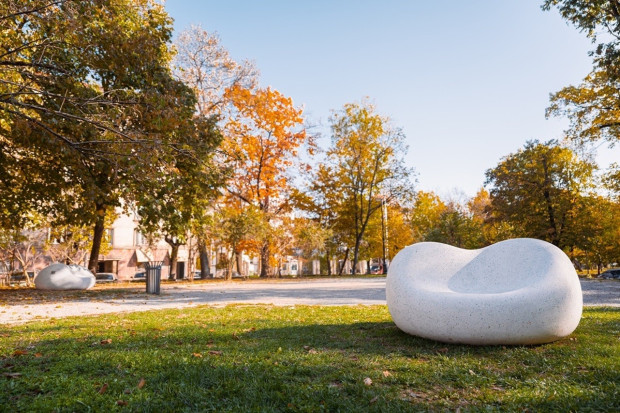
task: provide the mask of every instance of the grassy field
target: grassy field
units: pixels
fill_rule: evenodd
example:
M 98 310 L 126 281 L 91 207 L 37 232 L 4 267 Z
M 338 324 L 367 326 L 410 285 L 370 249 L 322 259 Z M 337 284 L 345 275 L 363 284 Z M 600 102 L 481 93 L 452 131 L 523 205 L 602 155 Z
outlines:
M 235 411 L 445 411 L 620 411 L 620 309 L 588 308 L 577 331 L 566 339 L 548 345 L 505 347 L 478 347 L 443 344 L 406 335 L 395 327 L 385 306 L 363 307 L 312 307 L 231 306 L 223 308 L 198 308 L 55 320 L 11 327 L 0 325 L 0 411 Z

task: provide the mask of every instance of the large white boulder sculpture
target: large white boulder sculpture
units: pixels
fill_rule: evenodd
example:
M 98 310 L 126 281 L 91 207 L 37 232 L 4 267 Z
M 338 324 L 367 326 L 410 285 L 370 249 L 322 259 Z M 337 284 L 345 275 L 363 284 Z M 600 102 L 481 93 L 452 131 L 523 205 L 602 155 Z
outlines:
M 388 308 L 395 323 L 402 330 L 410 334 L 439 341 L 482 345 L 491 344 L 519 345 L 551 342 L 571 334 L 576 329 L 582 314 L 582 294 L 578 277 L 568 257 L 558 248 L 544 241 L 524 238 L 507 240 L 478 250 L 466 250 L 439 243 L 429 242 L 418 243 L 405 248 L 396 255 L 388 271 L 386 291 Z
M 50 290 L 90 289 L 95 285 L 95 276 L 87 269 L 77 265 L 67 265 L 60 263 L 56 263 L 48 266 L 41 270 L 34 278 L 34 284 L 37 289 Z

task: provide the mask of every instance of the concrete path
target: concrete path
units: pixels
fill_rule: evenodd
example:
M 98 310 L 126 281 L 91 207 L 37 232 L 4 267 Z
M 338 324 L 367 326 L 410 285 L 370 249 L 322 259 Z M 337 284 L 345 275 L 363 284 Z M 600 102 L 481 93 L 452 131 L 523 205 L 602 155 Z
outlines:
M 281 306 L 304 305 L 385 305 L 385 278 L 346 278 L 342 279 L 278 281 L 248 281 L 201 283 L 163 284 L 161 295 L 146 295 L 144 284 L 138 284 L 122 288 L 97 288 L 93 290 L 74 292 L 45 292 L 28 290 L 18 299 L 4 291 L 0 296 L 0 324 L 18 324 L 34 320 L 96 314 L 141 311 L 156 309 L 181 308 L 202 305 L 221 306 L 234 303 L 255 304 L 271 304 Z M 620 281 L 581 280 L 584 297 L 584 305 L 591 306 L 595 305 L 620 307 Z

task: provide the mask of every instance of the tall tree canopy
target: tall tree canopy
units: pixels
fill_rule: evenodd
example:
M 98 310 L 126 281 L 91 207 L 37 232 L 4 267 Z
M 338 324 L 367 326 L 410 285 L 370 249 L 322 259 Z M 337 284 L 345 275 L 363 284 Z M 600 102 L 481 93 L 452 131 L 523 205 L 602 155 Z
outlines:
M 547 116 L 566 116 L 571 123 L 566 135 L 575 143 L 582 146 L 595 141 L 606 141 L 612 146 L 618 143 L 620 136 L 620 98 L 617 93 L 620 88 L 620 2 L 616 0 L 546 0 L 542 7 L 545 11 L 556 7 L 563 18 L 574 25 L 593 41 L 595 47 L 591 54 L 593 58 L 593 70 L 576 86 L 570 85 L 551 95 L 551 103 L 547 111 Z M 610 187 L 620 191 L 620 174 L 613 170 L 608 177 Z
M 95 270 L 107 210 L 135 201 L 135 194 L 153 193 L 153 183 L 182 157 L 200 161 L 194 152 L 195 147 L 206 144 L 193 118 L 196 103 L 194 93 L 181 82 L 173 78 L 170 69 L 171 52 L 168 45 L 172 32 L 171 20 L 160 3 L 149 0 L 70 0 L 25 2 L 9 0 L 0 6 L 0 20 L 5 30 L 0 31 L 0 55 L 0 143 L 3 152 L 0 176 L 10 178 L 2 181 L 0 210 L 5 222 L 23 213 L 22 209 L 34 207 L 65 222 L 93 225 L 94 229 L 89 268 Z
M 578 218 L 579 199 L 587 194 L 593 185 L 592 176 L 595 166 L 589 162 L 578 159 L 574 152 L 553 141 L 546 143 L 530 141 L 520 150 L 503 158 L 499 164 L 486 172 L 487 183 L 490 187 L 493 209 L 498 218 L 512 224 L 518 235 L 542 239 L 546 240 L 561 248 L 572 246 L 574 232 Z
M 221 44 L 219 36 L 215 33 L 210 33 L 199 26 L 193 26 L 179 34 L 175 42 L 177 53 L 174 59 L 174 67 L 175 75 L 195 91 L 197 98 L 197 112 L 203 115 L 220 115 L 223 124 L 227 121 L 225 114 L 229 114 L 232 107 L 230 99 L 231 95 L 226 93 L 227 89 L 234 87 L 242 87 L 246 89 L 253 89 L 257 84 L 258 76 L 257 71 L 249 61 L 238 62 L 231 58 L 230 54 Z
M 218 128 L 225 130 L 227 124 L 234 122 L 235 109 L 230 96 L 226 91 L 235 86 L 251 89 L 257 85 L 257 71 L 249 61 L 236 62 L 221 44 L 219 36 L 214 33 L 210 33 L 198 26 L 192 26 L 177 36 L 175 44 L 177 52 L 173 61 L 173 67 L 175 76 L 191 87 L 197 97 L 196 104 L 197 115 L 217 121 Z M 191 233 L 196 239 L 201 262 L 201 278 L 209 277 L 209 251 L 213 242 L 213 229 L 216 224 L 213 202 L 219 202 L 213 191 L 202 191 L 194 192 L 194 205 L 201 205 L 197 208 L 192 208 Z M 220 179 L 229 175 L 228 154 L 218 151 L 214 160 L 220 169 Z M 167 240 L 176 240 L 173 244 L 173 256 L 179 242 L 185 242 L 178 236 Z M 239 222 L 243 222 L 243 217 L 238 217 Z
M 293 165 L 299 149 L 305 143 L 309 141 L 303 126 L 302 110 L 294 106 L 291 99 L 270 88 L 247 89 L 240 86 L 233 86 L 226 91 L 226 97 L 233 103 L 235 110 L 224 130 L 225 138 L 222 145 L 225 151 L 230 155 L 229 164 L 233 171 L 233 176 L 228 185 L 229 199 L 240 206 L 255 206 L 268 222 L 290 209 L 290 200 L 292 188 L 288 171 Z M 261 251 L 261 276 L 267 276 L 270 271 L 270 242 L 267 236 Z
M 332 207 L 338 211 L 341 227 L 346 228 L 349 234 L 348 240 L 353 248 L 353 268 L 357 270 L 360 248 L 371 217 L 381 208 L 382 203 L 403 202 L 411 195 L 412 185 L 409 179 L 412 174 L 411 170 L 405 166 L 403 158 L 407 151 L 402 131 L 391 126 L 389 119 L 376 113 L 374 107 L 367 102 L 346 104 L 341 110 L 334 112 L 331 118 L 332 144 L 327 153 L 325 170 L 329 169 L 333 175 L 333 183 L 338 203 Z

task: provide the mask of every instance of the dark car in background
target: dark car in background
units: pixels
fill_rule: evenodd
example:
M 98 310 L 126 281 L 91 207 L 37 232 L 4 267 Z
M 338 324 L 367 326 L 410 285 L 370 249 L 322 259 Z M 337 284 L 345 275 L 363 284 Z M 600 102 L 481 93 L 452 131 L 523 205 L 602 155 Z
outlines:
M 370 273 L 373 274 L 381 274 L 383 273 L 383 269 L 381 265 L 377 265 L 375 264 L 370 266 Z
M 620 279 L 620 269 L 610 269 L 600 274 L 599 278 L 608 279 Z
M 131 281 L 137 281 L 135 282 L 145 281 L 146 279 L 146 272 L 144 271 L 140 271 L 142 272 L 136 272 L 134 275 L 131 279 Z
M 24 272 L 18 271 L 20 272 L 15 272 L 8 274 L 4 275 L 8 279 L 9 285 L 14 286 L 23 286 L 27 285 L 27 283 L 26 276 L 22 273 Z M 30 280 L 32 282 L 34 278 L 34 272 L 30 271 L 27 272 L 27 273 Z
M 117 278 L 116 274 L 112 273 L 95 273 L 96 283 L 109 283 L 118 282 L 118 278 Z

